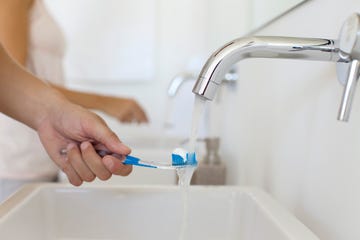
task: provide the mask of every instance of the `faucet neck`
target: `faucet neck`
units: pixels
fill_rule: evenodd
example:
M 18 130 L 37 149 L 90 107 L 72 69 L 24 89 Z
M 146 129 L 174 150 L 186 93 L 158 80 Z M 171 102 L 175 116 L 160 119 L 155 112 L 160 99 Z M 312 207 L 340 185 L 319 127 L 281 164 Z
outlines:
M 214 98 L 218 85 L 220 85 L 224 75 L 234 63 L 247 58 L 273 58 L 296 59 L 306 60 L 329 61 L 337 62 L 338 61 L 346 61 L 346 56 L 341 56 L 339 53 L 338 43 L 333 40 L 328 39 L 306 38 L 278 37 L 258 36 L 260 37 L 252 37 L 240 38 L 230 42 L 213 53 L 204 66 L 196 83 L 193 89 L 194 93 L 210 100 Z

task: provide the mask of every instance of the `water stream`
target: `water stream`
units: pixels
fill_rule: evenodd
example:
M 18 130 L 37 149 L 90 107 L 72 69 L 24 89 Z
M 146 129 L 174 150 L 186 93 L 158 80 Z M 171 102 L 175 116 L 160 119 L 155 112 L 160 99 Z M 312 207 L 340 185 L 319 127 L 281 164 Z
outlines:
M 189 217 L 188 202 L 189 188 L 191 180 L 193 174 L 196 169 L 197 168 L 193 166 L 189 166 L 191 167 L 180 168 L 176 170 L 178 177 L 179 181 L 178 183 L 181 189 L 182 200 L 183 204 L 183 213 L 180 232 L 179 240 L 185 240 L 187 239 L 186 235 L 188 231 L 188 226 L 189 222 L 188 215 Z M 188 153 L 196 153 L 196 145 L 199 125 L 203 115 L 205 107 L 205 100 L 197 95 L 195 98 L 194 107 L 192 115 L 192 123 L 189 141 L 188 150 L 187 148 Z

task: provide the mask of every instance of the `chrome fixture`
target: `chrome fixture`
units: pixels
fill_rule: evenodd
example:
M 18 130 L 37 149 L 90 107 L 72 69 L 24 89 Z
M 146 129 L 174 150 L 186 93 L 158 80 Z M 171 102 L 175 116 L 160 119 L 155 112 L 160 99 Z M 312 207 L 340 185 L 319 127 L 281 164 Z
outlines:
M 337 69 L 339 81 L 345 86 L 339 112 L 338 119 L 342 121 L 348 121 L 353 98 L 357 81 L 360 76 L 360 15 L 356 13 L 348 17 L 341 30 L 340 35 L 338 40 L 310 38 L 272 37 L 270 36 L 248 37 L 236 39 L 226 44 L 211 55 L 202 70 L 193 89 L 194 93 L 208 100 L 213 100 L 218 87 L 222 81 L 224 75 L 233 64 L 247 58 L 278 58 L 307 60 L 328 61 L 337 62 Z
M 194 80 L 197 78 L 195 76 L 189 73 L 185 72 L 184 72 L 176 75 L 172 80 L 170 84 L 167 92 L 169 97 L 175 97 L 179 89 L 184 82 Z
M 183 84 L 184 83 L 188 81 L 194 81 L 196 80 L 196 76 L 190 73 L 186 72 L 182 72 L 175 76 L 170 83 L 167 93 L 169 97 L 175 97 L 180 88 Z M 222 83 L 235 83 L 238 79 L 238 75 L 236 69 L 237 68 L 232 68 L 223 76 Z
M 178 74 L 171 80 L 167 92 L 168 101 L 169 100 L 166 107 L 164 125 L 163 123 L 164 128 L 169 129 L 173 128 L 174 126 L 172 119 L 173 109 L 172 111 L 173 100 L 176 96 L 181 86 L 186 82 L 190 81 L 194 81 L 196 80 L 196 76 L 195 75 L 188 72 L 183 72 Z M 238 79 L 237 69 L 235 68 L 231 68 L 223 77 L 221 83 L 230 85 L 231 83 L 231 86 L 236 84 Z

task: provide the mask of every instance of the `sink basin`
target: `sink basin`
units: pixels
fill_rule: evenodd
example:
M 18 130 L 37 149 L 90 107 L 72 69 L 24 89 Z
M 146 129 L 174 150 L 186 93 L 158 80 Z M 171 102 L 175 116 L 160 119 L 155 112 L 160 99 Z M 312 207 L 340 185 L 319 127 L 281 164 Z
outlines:
M 235 187 L 189 187 L 187 193 L 176 186 L 109 186 L 78 188 L 57 184 L 29 185 L 22 189 L 0 206 L 0 239 L 7 240 L 32 240 L 53 239 L 72 240 L 99 239 L 103 240 L 122 239 L 136 240 L 145 239 L 167 240 L 172 239 L 179 239 L 190 240 L 194 239 L 219 240 L 225 239 L 232 240 L 319 240 L 314 234 L 261 190 L 255 188 Z

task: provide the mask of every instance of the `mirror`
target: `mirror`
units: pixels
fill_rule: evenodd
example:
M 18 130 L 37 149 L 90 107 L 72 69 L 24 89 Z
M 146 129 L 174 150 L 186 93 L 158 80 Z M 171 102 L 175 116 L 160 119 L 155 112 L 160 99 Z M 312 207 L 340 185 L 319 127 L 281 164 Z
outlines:
M 80 83 L 102 83 L 147 82 L 155 79 L 159 71 L 157 67 L 162 58 L 173 57 L 172 61 L 177 71 L 181 71 L 185 64 L 180 61 L 187 61 L 190 66 L 193 59 L 200 59 L 232 39 L 242 36 L 259 28 L 265 24 L 303 2 L 303 0 L 195 0 L 109 0 L 105 1 L 95 0 L 74 0 L 70 1 L 56 0 L 47 0 L 46 4 L 59 24 L 61 25 L 67 40 L 67 52 L 65 62 L 66 76 L 69 81 Z

